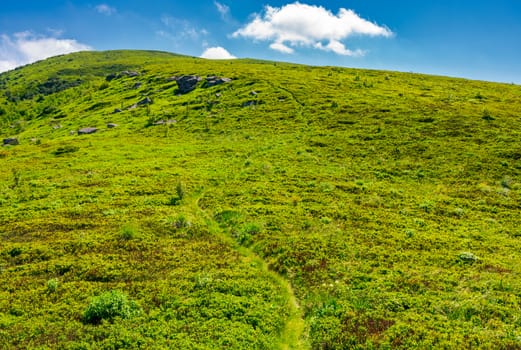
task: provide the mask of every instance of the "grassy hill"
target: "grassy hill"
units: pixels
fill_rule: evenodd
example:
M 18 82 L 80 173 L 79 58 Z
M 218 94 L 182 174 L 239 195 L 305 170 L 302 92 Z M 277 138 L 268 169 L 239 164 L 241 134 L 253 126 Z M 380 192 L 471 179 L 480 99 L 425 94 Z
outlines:
M 250 60 L 210 61 L 158 52 L 113 51 L 77 53 L 53 58 L 0 75 L 0 139 L 16 138 L 19 144 L 0 148 L 0 349 L 36 348 L 95 349 L 135 348 L 223 349 L 472 348 L 521 349 L 521 216 L 521 86 L 403 73 L 309 66 Z M 181 94 L 174 78 L 189 75 L 202 77 L 194 90 Z M 210 87 L 208 75 L 232 79 Z M 78 129 L 98 128 L 94 134 L 78 135 Z

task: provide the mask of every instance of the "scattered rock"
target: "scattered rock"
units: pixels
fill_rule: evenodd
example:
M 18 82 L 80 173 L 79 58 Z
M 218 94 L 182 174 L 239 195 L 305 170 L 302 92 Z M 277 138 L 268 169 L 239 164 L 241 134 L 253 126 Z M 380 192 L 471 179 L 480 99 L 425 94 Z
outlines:
M 106 81 L 110 82 L 111 80 L 118 79 L 124 76 L 133 77 L 139 76 L 139 73 L 134 71 L 123 71 L 118 74 L 114 73 L 112 73 L 106 76 Z
M 115 128 L 119 125 L 118 124 L 112 123 L 108 123 L 107 126 L 107 128 Z
M 6 145 L 19 145 L 19 142 L 17 138 L 5 138 L 7 139 L 3 139 L 3 143 L 4 147 Z
M 136 82 L 133 87 L 133 89 L 139 89 L 142 85 L 142 83 L 140 82 Z
M 110 74 L 106 76 L 106 81 L 110 82 L 110 81 L 115 79 L 119 76 L 117 74 L 113 73 Z
M 256 101 L 252 100 L 248 101 L 247 101 L 242 104 L 243 107 L 247 107 L 256 105 L 257 103 Z
M 203 80 L 202 79 L 201 77 L 197 76 L 187 75 L 189 76 L 182 76 L 177 78 L 176 81 L 178 86 L 179 92 L 179 93 L 184 94 L 190 92 L 195 89 L 199 81 Z
M 250 95 L 255 96 L 259 95 L 258 94 L 256 91 L 252 91 L 251 90 Z
M 146 97 L 142 100 L 138 102 L 137 101 L 137 106 L 145 105 L 153 103 L 152 102 L 152 98 L 151 100 L 148 96 Z
M 120 113 L 122 112 L 122 110 L 118 108 L 116 108 L 115 110 L 114 108 L 113 114 Z
M 119 75 L 118 77 L 126 76 L 130 77 L 134 77 L 139 76 L 139 73 L 134 71 L 122 71 Z
M 161 125 L 169 125 L 177 123 L 177 120 L 173 119 L 168 119 L 170 120 L 160 120 L 153 123 L 152 125 L 156 126 Z
M 222 96 L 221 93 L 217 93 L 214 95 L 218 98 Z
M 61 124 L 55 124 L 51 127 L 56 130 L 61 128 L 62 127 Z
M 79 129 L 77 133 L 78 133 L 78 135 L 92 134 L 96 132 L 97 132 L 97 128 L 91 127 L 87 127 L 85 128 Z
M 233 79 L 222 77 L 211 76 L 206 78 L 205 87 L 210 87 L 233 81 L 231 80 Z

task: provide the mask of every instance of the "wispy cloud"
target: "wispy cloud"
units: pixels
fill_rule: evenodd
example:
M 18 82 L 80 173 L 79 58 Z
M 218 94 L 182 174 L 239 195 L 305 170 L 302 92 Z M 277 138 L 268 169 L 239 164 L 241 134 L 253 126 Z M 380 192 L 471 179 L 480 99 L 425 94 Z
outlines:
M 100 4 L 96 6 L 95 9 L 98 13 L 105 15 L 110 16 L 116 13 L 117 13 L 117 9 L 106 4 Z
M 389 37 L 394 34 L 388 29 L 362 18 L 352 10 L 340 8 L 337 15 L 321 6 L 308 5 L 297 2 L 280 7 L 266 6 L 263 15 L 256 14 L 251 22 L 235 32 L 232 36 L 236 38 L 240 37 L 263 41 L 271 41 L 270 48 L 283 53 L 293 53 L 297 47 L 307 47 L 347 56 L 359 56 L 365 53 L 361 50 L 349 50 L 342 41 L 353 36 L 378 36 Z
M 90 46 L 80 43 L 73 39 L 60 39 L 55 37 L 51 37 L 39 35 L 27 31 L 13 34 L 13 35 L 2 34 L 0 37 L 0 72 L 16 68 L 18 66 L 30 63 L 50 57 L 63 54 L 79 51 L 92 50 Z
M 226 21 L 229 20 L 230 11 L 230 7 L 217 1 L 214 1 L 214 5 L 215 5 L 217 10 L 221 16 L 222 19 Z
M 193 41 L 201 40 L 201 39 L 209 34 L 207 30 L 199 28 L 195 26 L 190 22 L 186 20 L 177 18 L 169 15 L 161 15 L 161 21 L 166 28 L 156 31 L 156 34 L 162 37 L 166 38 L 175 42 L 179 44 L 184 41 L 188 40 Z
M 236 57 L 229 53 L 225 48 L 221 47 L 210 47 L 205 50 L 200 57 L 202 58 L 209 59 L 236 59 Z

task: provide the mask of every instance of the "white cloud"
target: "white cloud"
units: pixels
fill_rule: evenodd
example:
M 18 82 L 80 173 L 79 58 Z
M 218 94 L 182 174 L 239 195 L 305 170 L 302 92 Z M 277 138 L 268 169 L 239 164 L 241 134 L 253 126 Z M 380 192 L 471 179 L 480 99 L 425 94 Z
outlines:
M 19 32 L 10 36 L 3 33 L 0 37 L 0 72 L 12 69 L 18 66 L 30 63 L 50 57 L 62 54 L 70 53 L 78 51 L 93 50 L 90 46 L 78 42 L 72 39 L 60 39 L 53 37 L 38 36 L 30 32 Z
M 112 7 L 106 4 L 100 4 L 96 6 L 95 9 L 98 13 L 109 16 L 114 14 L 118 11 L 113 7 Z
M 309 47 L 321 50 L 333 52 L 340 55 L 351 56 L 359 56 L 365 53 L 360 50 L 350 50 L 340 41 L 358 35 L 391 37 L 393 33 L 387 28 L 378 25 L 362 18 L 353 11 L 341 7 L 336 15 L 321 6 L 308 5 L 296 2 L 279 8 L 277 7 L 266 6 L 263 15 L 256 14 L 251 22 L 231 35 L 236 38 L 241 37 L 264 41 L 271 41 L 270 48 L 285 53 L 293 53 L 296 47 Z
M 275 42 L 271 44 L 270 43 L 270 48 L 277 51 L 284 53 L 290 54 L 294 52 L 294 49 L 291 48 L 287 46 L 281 42 Z
M 200 57 L 202 58 L 209 59 L 235 59 L 236 57 L 231 54 L 225 49 L 222 47 L 210 47 L 205 50 Z
M 168 38 L 175 41 L 179 41 L 188 39 L 193 41 L 198 40 L 203 37 L 209 34 L 206 29 L 200 29 L 195 27 L 188 21 L 183 19 L 179 19 L 166 14 L 161 16 L 161 21 L 170 31 L 160 30 L 155 33 L 161 36 Z
M 19 63 L 15 61 L 5 60 L 0 60 L 0 73 L 3 72 L 14 69 L 15 68 L 20 65 L 19 64 Z
M 220 14 L 222 19 L 225 20 L 227 20 L 230 12 L 230 9 L 228 5 L 222 4 L 217 1 L 214 1 L 214 5 L 216 6 L 217 10 Z

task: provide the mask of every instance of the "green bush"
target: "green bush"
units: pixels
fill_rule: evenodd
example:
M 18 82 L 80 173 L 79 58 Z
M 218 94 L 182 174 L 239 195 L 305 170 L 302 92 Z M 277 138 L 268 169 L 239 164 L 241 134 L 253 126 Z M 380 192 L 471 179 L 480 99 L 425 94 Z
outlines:
M 134 225 L 130 224 L 127 224 L 123 226 L 120 231 L 120 238 L 124 240 L 130 240 L 135 239 L 138 235 L 138 230 Z
M 58 279 L 54 278 L 47 281 L 47 292 L 49 293 L 53 293 L 57 291 L 58 287 Z
M 106 292 L 93 298 L 84 313 L 83 320 L 85 323 L 98 324 L 103 320 L 108 320 L 110 321 L 117 317 L 124 319 L 131 318 L 141 313 L 140 307 L 133 301 L 128 299 L 127 295 L 119 291 L 113 291 Z

